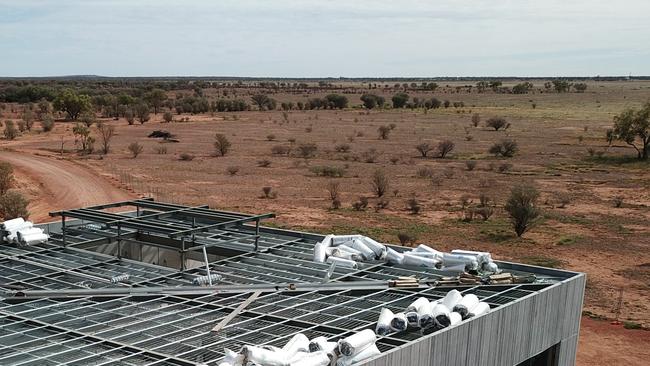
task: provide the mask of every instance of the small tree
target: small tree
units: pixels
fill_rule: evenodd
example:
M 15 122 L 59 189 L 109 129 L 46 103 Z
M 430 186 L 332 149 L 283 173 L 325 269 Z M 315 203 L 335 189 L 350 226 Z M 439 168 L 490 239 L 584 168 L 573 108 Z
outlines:
M 85 126 L 90 127 L 94 124 L 96 120 L 96 116 L 94 112 L 90 111 L 85 111 L 87 112 L 82 113 L 79 119 Z
M 384 140 L 388 139 L 389 135 L 392 130 L 390 126 L 386 125 L 385 125 L 378 127 L 379 138 L 383 140 Z
M 440 158 L 445 158 L 450 152 L 454 150 L 455 146 L 455 143 L 450 140 L 444 140 L 439 142 L 438 147 L 438 151 Z
M 105 124 L 101 122 L 97 124 L 97 129 L 99 133 L 100 141 L 102 145 L 102 150 L 103 154 L 108 154 L 110 150 L 110 143 L 115 133 L 115 129 L 114 126 Z
M 501 155 L 503 157 L 513 157 L 518 150 L 518 146 L 516 141 L 509 139 L 505 139 L 500 142 L 496 143 L 489 148 L 488 152 L 497 156 Z
M 510 217 L 510 219 L 516 234 L 520 237 L 534 225 L 540 215 L 540 211 L 536 204 L 537 200 L 539 197 L 539 193 L 535 187 L 528 185 L 518 185 L 513 188 L 504 208 Z
M 150 118 L 149 105 L 145 103 L 141 103 L 137 105 L 136 110 L 135 112 L 139 122 L 143 124 L 148 121 L 149 121 Z
M 73 90 L 66 89 L 57 96 L 53 104 L 55 109 L 65 112 L 70 120 L 76 120 L 84 112 L 92 110 L 92 106 L 90 96 L 83 94 L 79 95 L 72 91 Z
M 132 142 L 132 143 L 128 145 L 128 149 L 131 153 L 133 158 L 137 158 L 140 153 L 142 153 L 142 152 L 144 148 L 142 145 L 137 142 Z
M 130 109 L 125 112 L 125 119 L 126 119 L 128 124 L 131 125 L 133 125 L 135 121 L 135 118 L 133 110 Z
M 77 123 L 73 128 L 72 132 L 75 137 L 75 144 L 78 144 L 80 146 L 79 151 L 83 153 L 87 153 L 89 154 L 93 152 L 95 139 L 90 135 L 90 129 L 83 124 Z
M 34 123 L 34 116 L 32 110 L 28 109 L 23 113 L 22 120 L 24 121 L 25 125 L 27 131 L 31 131 L 32 128 Z
M 575 83 L 577 84 L 573 84 L 573 88 L 575 89 L 577 93 L 584 93 L 584 92 L 587 88 L 587 84 L 585 83 Z
M 479 114 L 473 114 L 471 120 L 474 127 L 478 127 L 479 123 L 480 123 L 481 119 Z
M 614 117 L 614 128 L 608 132 L 608 140 L 618 139 L 633 147 L 637 152 L 638 159 L 647 159 L 650 151 L 650 102 L 644 105 L 639 111 L 631 108 L 624 111 L 620 114 Z
M 426 158 L 428 153 L 433 150 L 433 147 L 428 143 L 424 142 L 415 146 L 416 150 L 421 154 L 421 157 Z
M 506 120 L 503 118 L 498 117 L 494 117 L 489 119 L 486 122 L 486 126 L 489 127 L 494 128 L 496 132 L 497 131 L 502 128 L 506 128 L 507 124 Z
M 5 120 L 4 137 L 8 140 L 14 140 L 19 135 L 19 131 L 16 128 L 13 121 L 9 120 L 7 120 L 6 122 Z
M 276 107 L 276 101 L 273 99 L 264 94 L 256 94 L 251 97 L 253 104 L 257 105 L 260 111 L 267 110 L 274 110 Z
M 0 196 L 4 195 L 11 188 L 14 183 L 13 169 L 12 165 L 6 162 L 0 162 Z
M 55 124 L 54 119 L 51 114 L 48 114 L 43 116 L 43 120 L 41 121 L 41 125 L 43 132 L 49 132 L 53 130 Z
M 409 99 L 409 95 L 405 93 L 398 93 L 392 97 L 393 108 L 402 108 L 405 106 Z
M 215 134 L 215 139 L 214 143 L 215 151 L 217 156 L 224 156 L 229 152 L 231 145 L 231 144 L 227 137 L 223 134 L 219 133 Z
M 408 200 L 407 201 L 407 208 L 412 214 L 416 215 L 420 212 L 422 207 L 421 206 L 418 200 L 414 197 L 413 197 Z
M 168 123 L 172 122 L 173 118 L 173 114 L 171 112 L 167 111 L 163 114 L 163 120 L 167 123 Z
M 9 191 L 0 197 L 0 216 L 2 216 L 4 220 L 8 220 L 20 217 L 27 219 L 29 216 L 29 212 L 27 208 L 29 201 L 25 199 L 23 195 L 17 192 L 13 191 Z
M 340 196 L 340 184 L 341 183 L 333 181 L 328 182 L 328 183 L 326 188 L 328 192 L 330 200 L 332 204 L 332 209 L 339 209 L 341 205 Z
M 383 197 L 386 192 L 388 192 L 390 186 L 388 177 L 386 175 L 383 170 L 379 169 L 374 172 L 372 177 L 371 186 L 373 191 L 377 197 Z

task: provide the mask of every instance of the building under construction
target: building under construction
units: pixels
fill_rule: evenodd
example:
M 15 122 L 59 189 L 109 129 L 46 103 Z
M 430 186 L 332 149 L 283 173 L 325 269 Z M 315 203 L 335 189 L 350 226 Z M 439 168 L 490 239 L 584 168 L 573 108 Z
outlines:
M 491 312 L 431 333 L 416 331 L 394 332 L 378 337 L 375 344 L 381 353 L 358 364 L 369 365 L 574 365 L 585 284 L 585 274 L 498 261 L 498 267 L 512 279 L 492 282 L 464 280 L 442 269 L 390 264 L 380 261 L 359 264 L 355 268 L 314 262 L 314 246 L 325 238 L 321 235 L 265 227 L 260 223 L 274 214 L 253 215 L 213 210 L 206 206 L 190 207 L 143 199 L 50 213 L 56 220 L 40 226 L 50 238 L 44 243 L 30 245 L 2 244 L 0 249 L 0 365 L 220 365 L 226 349 L 237 350 L 249 345 L 281 347 L 296 334 L 337 340 L 365 329 L 374 329 L 383 307 L 399 313 L 420 296 L 435 301 L 454 288 L 465 295 L 473 294 L 488 305 Z M 411 248 L 390 246 L 394 251 L 402 252 Z

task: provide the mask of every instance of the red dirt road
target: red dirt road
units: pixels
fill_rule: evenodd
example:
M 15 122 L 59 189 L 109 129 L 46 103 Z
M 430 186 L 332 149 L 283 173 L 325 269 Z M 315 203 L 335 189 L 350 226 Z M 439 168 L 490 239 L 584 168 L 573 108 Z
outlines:
M 54 210 L 67 209 L 131 199 L 133 195 L 118 188 L 99 175 L 78 164 L 51 156 L 35 155 L 28 152 L 0 151 L 0 160 L 12 164 L 19 178 L 24 177 L 32 184 L 30 210 L 31 214 L 30 218 L 36 222 L 48 220 L 47 213 Z M 21 185 L 25 179 L 19 179 Z

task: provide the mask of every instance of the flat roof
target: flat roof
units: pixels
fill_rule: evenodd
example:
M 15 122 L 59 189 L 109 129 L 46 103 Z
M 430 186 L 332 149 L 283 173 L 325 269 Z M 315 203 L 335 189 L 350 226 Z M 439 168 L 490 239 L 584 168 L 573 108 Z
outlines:
M 0 252 L 0 364 L 23 365 L 180 365 L 217 364 L 225 348 L 237 350 L 245 344 L 282 346 L 294 334 L 301 332 L 311 338 L 319 336 L 335 339 L 375 325 L 382 306 L 399 313 L 418 296 L 437 300 L 453 287 L 464 293 L 473 293 L 495 309 L 559 284 L 578 273 L 497 261 L 501 269 L 519 276 L 535 275 L 535 283 L 495 285 L 441 285 L 436 282 L 451 274 L 437 269 L 388 265 L 382 262 L 360 263 L 357 269 L 337 267 L 332 271 L 329 264 L 313 263 L 313 245 L 323 239 L 322 235 L 263 227 L 258 222 L 272 215 L 250 215 L 141 200 L 135 200 L 89 208 L 56 212 L 52 215 L 75 219 L 57 222 L 42 225 L 51 235 L 49 242 L 34 246 L 2 245 Z M 420 332 L 403 332 L 380 337 L 377 344 L 382 353 L 415 341 L 423 336 Z M 183 255 L 192 265 L 176 269 L 161 264 L 152 252 L 160 251 Z M 261 294 L 218 332 L 211 332 L 213 327 L 236 310 L 256 290 Z M 223 277 L 215 286 L 195 286 L 194 278 L 207 275 L 206 256 L 210 272 Z M 405 276 L 419 279 L 418 287 L 390 287 L 389 282 Z M 136 208 L 126 213 L 106 213 L 106 209 Z M 114 283 L 110 279 L 125 274 L 130 275 L 127 281 Z M 407 248 L 393 246 L 397 251 Z

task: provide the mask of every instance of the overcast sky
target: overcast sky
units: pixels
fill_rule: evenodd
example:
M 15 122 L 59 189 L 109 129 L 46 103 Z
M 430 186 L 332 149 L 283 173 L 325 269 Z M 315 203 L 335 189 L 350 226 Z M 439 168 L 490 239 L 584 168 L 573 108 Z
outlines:
M 259 0 L 151 0 L 0 0 L 0 76 L 44 76 L 90 74 L 110 76 L 262 76 L 275 77 L 506 76 L 555 76 L 650 75 L 650 0 L 428 0 L 371 1 Z

